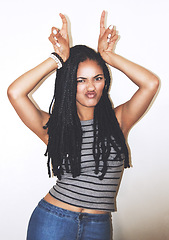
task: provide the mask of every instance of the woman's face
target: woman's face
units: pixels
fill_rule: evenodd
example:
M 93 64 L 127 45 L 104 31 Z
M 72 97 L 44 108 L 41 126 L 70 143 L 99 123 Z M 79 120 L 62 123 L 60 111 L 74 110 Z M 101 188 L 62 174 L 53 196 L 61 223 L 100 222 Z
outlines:
M 76 98 L 77 110 L 80 110 L 86 108 L 94 108 L 97 104 L 101 98 L 105 83 L 105 77 L 104 79 L 103 69 L 99 66 L 97 62 L 93 60 L 87 60 L 85 61 L 80 63 L 78 68 L 77 75 L 77 91 Z

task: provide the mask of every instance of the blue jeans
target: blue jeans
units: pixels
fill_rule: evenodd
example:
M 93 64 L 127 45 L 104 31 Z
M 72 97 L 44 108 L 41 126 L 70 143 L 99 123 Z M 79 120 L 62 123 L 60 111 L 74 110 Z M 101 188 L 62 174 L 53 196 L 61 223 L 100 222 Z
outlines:
M 112 230 L 111 216 L 109 213 L 105 214 L 94 214 L 75 212 L 63 209 L 55 206 L 49 203 L 44 200 L 41 200 L 38 205 L 35 209 L 30 219 L 27 235 L 27 240 L 111 240 Z

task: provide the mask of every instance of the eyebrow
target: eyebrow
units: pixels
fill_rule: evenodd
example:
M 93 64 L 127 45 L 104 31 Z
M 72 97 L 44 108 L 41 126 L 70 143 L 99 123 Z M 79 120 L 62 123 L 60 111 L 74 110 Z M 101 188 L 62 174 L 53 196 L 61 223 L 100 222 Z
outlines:
M 104 74 L 96 74 L 98 75 L 94 76 L 94 78 L 98 77 L 99 76 L 104 76 Z M 79 77 L 76 79 L 88 79 L 84 77 L 83 77 Z

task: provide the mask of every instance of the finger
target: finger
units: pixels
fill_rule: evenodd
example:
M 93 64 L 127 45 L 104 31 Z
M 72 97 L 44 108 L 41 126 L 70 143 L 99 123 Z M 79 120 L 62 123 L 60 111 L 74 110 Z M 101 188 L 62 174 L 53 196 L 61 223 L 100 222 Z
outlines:
M 110 25 L 108 29 L 106 29 L 105 33 L 105 37 L 107 37 L 107 42 L 110 42 L 110 39 L 111 41 L 114 37 L 115 35 L 116 37 L 117 33 L 114 26 Z
M 105 17 L 105 11 L 103 11 L 101 15 L 100 22 L 100 28 L 103 28 L 104 27 Z
M 57 37 L 52 34 L 51 34 L 49 38 L 48 37 L 49 40 L 53 45 L 54 46 L 60 47 L 61 46 L 58 41 L 58 37 Z M 58 35 L 59 37 L 59 34 Z
M 106 34 L 105 34 L 107 37 L 107 42 L 109 43 L 112 38 L 112 35 L 111 28 L 109 28 L 106 30 Z
M 107 42 L 109 43 L 111 39 L 112 36 L 110 32 L 107 37 Z
M 54 38 L 52 34 L 51 34 L 48 39 L 49 39 L 49 40 L 54 46 L 56 44 L 56 40 Z
M 54 27 L 52 27 L 51 32 L 51 34 L 55 35 L 59 33 L 60 31 L 58 28 Z
M 112 37 L 113 36 L 109 37 L 108 35 L 107 40 L 108 43 L 115 42 L 116 42 L 119 36 L 117 34 L 115 35 Z
M 55 45 L 59 48 L 62 46 L 60 45 L 57 41 Z
M 56 46 L 59 47 L 61 46 L 58 41 L 58 38 L 54 37 L 55 43 Z
M 117 33 L 115 26 L 110 25 L 109 28 L 111 30 L 111 34 L 113 38 Z
M 54 38 L 50 35 L 48 39 L 49 39 L 49 40 L 54 46 L 55 43 Z
M 61 17 L 62 21 L 62 30 L 67 32 L 67 20 L 65 16 L 61 13 L 58 15 Z
M 108 44 L 108 48 L 111 50 L 115 47 L 116 41 L 117 41 L 119 37 L 120 36 L 116 35 L 112 38 L 111 38 Z
M 51 30 L 51 34 L 49 38 L 49 39 L 53 45 L 57 45 L 55 46 L 60 47 L 61 46 L 58 41 L 58 37 L 59 39 L 61 37 L 60 32 L 60 30 L 58 28 L 54 27 L 53 26 Z
M 118 40 L 119 36 L 117 34 L 110 40 L 113 44 L 114 43 Z
M 100 35 L 102 36 L 104 34 L 105 28 L 104 24 L 105 20 L 105 11 L 103 11 L 101 15 L 100 22 Z

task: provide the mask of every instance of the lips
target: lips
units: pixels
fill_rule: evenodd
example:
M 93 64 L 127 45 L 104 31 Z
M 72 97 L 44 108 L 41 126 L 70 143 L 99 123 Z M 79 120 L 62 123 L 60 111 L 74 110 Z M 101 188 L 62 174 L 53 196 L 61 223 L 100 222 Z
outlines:
M 88 92 L 85 94 L 87 98 L 91 99 L 94 98 L 95 98 L 96 94 L 96 92 L 92 91 L 94 92 Z

